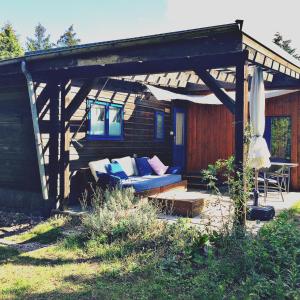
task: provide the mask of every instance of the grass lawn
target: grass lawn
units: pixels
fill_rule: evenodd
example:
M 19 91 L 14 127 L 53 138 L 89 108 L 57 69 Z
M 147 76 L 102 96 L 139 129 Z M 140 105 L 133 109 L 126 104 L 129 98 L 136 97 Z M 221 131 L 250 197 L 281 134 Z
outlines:
M 72 235 L 66 239 L 62 238 L 63 219 L 51 220 L 41 224 L 29 232 L 8 238 L 19 243 L 33 242 L 40 243 L 41 248 L 33 251 L 21 252 L 10 247 L 0 245 L 0 299 L 163 299 L 300 299 L 300 259 L 299 255 L 300 243 L 299 219 L 300 201 L 291 211 L 282 213 L 276 220 L 263 227 L 257 238 L 251 237 L 239 240 L 228 237 L 222 240 L 214 239 L 206 255 L 194 255 L 192 246 L 187 247 L 180 236 L 182 223 L 173 230 L 176 234 L 169 255 L 165 255 L 163 243 L 156 242 L 161 238 L 146 235 L 142 241 L 134 238 L 109 243 L 93 239 L 83 242 L 78 235 Z

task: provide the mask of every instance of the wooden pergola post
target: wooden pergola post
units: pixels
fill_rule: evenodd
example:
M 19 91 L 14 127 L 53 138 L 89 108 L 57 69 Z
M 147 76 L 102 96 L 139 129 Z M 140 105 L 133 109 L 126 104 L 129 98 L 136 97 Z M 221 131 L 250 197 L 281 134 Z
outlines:
M 49 193 L 51 197 L 55 200 L 57 200 L 58 190 L 58 185 L 59 163 L 58 159 L 59 153 L 59 86 L 57 82 L 53 81 L 48 83 L 50 92 L 49 104 L 50 112 L 50 124 L 49 147 L 49 169 L 48 173 L 49 179 Z
M 248 121 L 248 65 L 244 55 L 240 62 L 236 66 L 236 86 L 235 121 L 235 163 L 236 171 L 241 173 L 241 177 L 240 178 L 243 182 L 243 187 L 245 193 L 246 191 L 246 184 L 245 179 L 243 175 L 245 166 L 247 152 L 247 148 L 245 144 L 245 131 Z M 237 220 L 240 225 L 244 226 L 246 222 L 246 205 L 245 201 L 241 200 L 241 202 L 237 203 L 238 207 L 236 207 Z
M 60 110 L 60 116 L 61 114 L 60 123 L 60 181 L 60 208 L 63 208 L 70 195 L 70 155 L 69 151 L 70 147 L 70 127 L 69 120 L 66 116 L 66 108 L 68 105 L 68 101 L 67 94 L 68 86 L 71 82 L 66 81 L 61 83 L 60 88 L 61 101 Z

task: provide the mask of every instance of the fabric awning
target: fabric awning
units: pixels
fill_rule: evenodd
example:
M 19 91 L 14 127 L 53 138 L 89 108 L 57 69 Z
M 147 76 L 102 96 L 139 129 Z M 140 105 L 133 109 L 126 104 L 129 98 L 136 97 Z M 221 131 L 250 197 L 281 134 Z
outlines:
M 198 95 L 194 96 L 176 93 L 172 92 L 150 85 L 146 85 L 148 89 L 153 95 L 157 100 L 171 101 L 172 100 L 182 100 L 189 101 L 195 103 L 201 104 L 218 105 L 222 105 L 222 103 L 213 93 L 206 95 Z M 300 91 L 299 89 L 295 89 L 297 90 L 279 90 L 265 91 L 265 99 L 271 98 Z M 235 99 L 235 92 L 227 92 L 224 90 L 232 99 Z

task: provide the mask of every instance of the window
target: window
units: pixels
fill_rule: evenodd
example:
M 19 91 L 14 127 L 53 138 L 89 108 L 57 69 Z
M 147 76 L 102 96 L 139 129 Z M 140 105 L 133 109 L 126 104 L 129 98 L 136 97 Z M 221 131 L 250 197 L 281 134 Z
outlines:
M 164 112 L 159 111 L 156 111 L 155 114 L 155 131 L 154 138 L 157 140 L 163 140 L 164 138 Z
M 93 138 L 98 139 L 112 139 L 119 140 L 123 138 L 123 107 L 120 105 L 90 100 L 88 100 L 88 108 L 89 112 L 88 115 L 89 123 L 88 130 L 88 135 Z
M 275 160 L 283 160 L 290 161 L 291 157 L 291 118 L 286 116 L 281 117 L 275 117 L 267 117 L 266 120 L 265 137 L 271 154 L 271 158 Z

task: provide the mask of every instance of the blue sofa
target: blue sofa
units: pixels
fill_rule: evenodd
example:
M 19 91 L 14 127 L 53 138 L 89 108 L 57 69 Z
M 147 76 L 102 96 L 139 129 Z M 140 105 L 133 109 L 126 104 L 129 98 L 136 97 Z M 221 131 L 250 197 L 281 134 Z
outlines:
M 137 193 L 141 193 L 156 189 L 162 188 L 182 182 L 181 169 L 180 167 L 168 167 L 167 174 L 161 175 L 153 175 L 137 176 L 138 171 L 137 170 L 134 159 L 130 157 L 123 157 L 125 158 L 113 159 L 112 162 L 117 161 L 123 168 L 128 176 L 128 179 L 122 179 L 114 175 L 108 174 L 105 169 L 105 166 L 111 162 L 107 159 L 104 159 L 99 161 L 91 162 L 89 164 L 91 170 L 99 187 L 103 188 L 119 186 L 125 188 L 132 187 Z
M 98 177 L 99 179 L 98 183 L 101 188 L 105 188 L 108 186 L 112 187 L 119 186 L 125 188 L 133 187 L 137 193 L 159 188 L 173 184 L 178 183 L 182 181 L 182 176 L 179 174 L 173 174 L 155 175 L 135 176 L 131 176 L 127 179 L 120 179 L 119 177 L 107 174 L 108 173 L 98 173 Z

